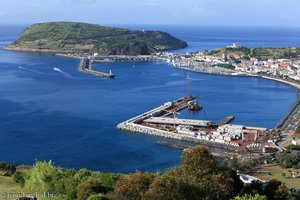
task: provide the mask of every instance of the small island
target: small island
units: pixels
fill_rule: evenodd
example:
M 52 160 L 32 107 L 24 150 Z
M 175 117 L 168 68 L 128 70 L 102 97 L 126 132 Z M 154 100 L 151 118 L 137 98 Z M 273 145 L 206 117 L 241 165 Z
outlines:
M 45 52 L 66 53 L 98 53 L 104 55 L 149 55 L 161 51 L 173 50 L 188 47 L 187 42 L 180 40 L 165 32 L 157 31 L 136 30 L 132 30 L 121 28 L 116 28 L 85 23 L 71 22 L 50 22 L 46 23 L 40 23 L 32 25 L 25 29 L 15 42 L 5 47 L 5 49 L 12 50 Z

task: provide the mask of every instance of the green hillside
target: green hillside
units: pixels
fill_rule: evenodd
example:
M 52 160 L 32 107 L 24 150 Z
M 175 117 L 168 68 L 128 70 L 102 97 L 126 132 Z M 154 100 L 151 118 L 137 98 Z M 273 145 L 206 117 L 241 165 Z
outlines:
M 242 47 L 234 48 L 229 48 L 231 47 L 225 48 L 220 48 L 216 49 L 206 52 L 207 55 L 211 55 L 222 56 L 224 53 L 228 56 L 239 56 L 242 58 L 246 58 L 255 57 L 259 59 L 260 60 L 274 59 L 287 58 L 295 58 L 299 56 L 300 54 L 300 48 L 248 48 L 241 46 Z
M 15 50 L 41 51 L 60 52 L 95 52 L 107 55 L 147 55 L 155 52 L 183 48 L 187 47 L 187 43 L 174 37 L 167 33 L 158 31 L 137 31 L 126 29 L 109 27 L 85 23 L 69 22 L 51 22 L 47 23 L 43 23 L 35 24 L 26 28 L 16 41 L 5 48 Z

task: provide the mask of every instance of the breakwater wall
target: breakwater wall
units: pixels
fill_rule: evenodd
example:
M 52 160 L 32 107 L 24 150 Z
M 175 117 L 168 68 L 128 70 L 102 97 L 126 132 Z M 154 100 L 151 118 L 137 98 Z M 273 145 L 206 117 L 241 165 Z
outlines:
M 83 55 L 77 54 L 70 54 L 60 53 L 56 53 L 55 56 L 64 57 L 69 58 L 82 59 L 85 57 Z
M 172 139 L 189 142 L 197 144 L 200 144 L 208 146 L 212 146 L 224 149 L 231 151 L 234 151 L 238 149 L 238 147 L 231 145 L 220 143 L 213 141 L 209 140 L 199 139 L 184 135 L 185 134 L 179 134 L 162 130 L 145 126 L 137 124 L 130 122 L 125 122 L 117 125 L 117 128 L 121 130 L 126 131 L 137 133 L 145 134 L 153 136 L 157 136 Z
M 97 71 L 95 71 L 91 69 L 92 67 L 92 63 L 90 59 L 86 58 L 81 58 L 80 61 L 79 68 L 78 66 L 78 71 L 84 73 L 99 77 L 109 78 L 113 78 L 116 76 L 113 74 L 109 73 L 105 73 Z
M 145 120 L 151 117 L 160 116 L 163 112 L 163 110 L 167 110 L 171 108 L 178 103 L 184 101 L 190 101 L 188 100 L 195 98 L 191 96 L 192 97 L 186 97 L 180 98 L 172 102 L 168 102 L 163 105 L 160 106 L 149 111 L 132 118 L 125 121 L 117 125 L 117 128 L 121 130 L 126 131 L 137 133 L 145 134 L 153 136 L 157 136 L 172 139 L 190 142 L 192 143 L 201 144 L 209 146 L 212 146 L 229 150 L 231 151 L 239 149 L 239 147 L 225 143 L 215 142 L 217 141 L 212 140 L 208 140 L 196 138 L 190 135 L 163 130 L 160 129 L 147 126 L 141 124 Z M 177 109 L 181 109 L 180 105 Z
M 98 55 L 93 58 L 93 62 L 101 62 L 99 63 L 108 62 L 132 62 L 149 61 L 158 61 L 162 60 L 157 56 L 149 55 L 139 55 L 135 56 L 117 55 L 110 55 L 106 56 L 102 55 Z

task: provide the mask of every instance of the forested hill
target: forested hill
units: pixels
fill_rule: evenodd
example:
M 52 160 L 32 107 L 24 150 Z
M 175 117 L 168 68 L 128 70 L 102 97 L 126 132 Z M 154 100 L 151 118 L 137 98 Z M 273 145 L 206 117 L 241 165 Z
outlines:
M 50 22 L 48 23 L 40 23 L 32 25 L 25 29 L 16 41 L 6 47 L 6 49 L 14 50 L 35 51 L 62 52 L 90 52 L 95 53 L 95 52 L 106 55 L 146 55 L 160 51 L 171 50 L 188 47 L 186 42 L 176 38 L 166 32 L 156 31 L 132 30 L 121 28 L 116 28 L 85 23 L 69 22 Z

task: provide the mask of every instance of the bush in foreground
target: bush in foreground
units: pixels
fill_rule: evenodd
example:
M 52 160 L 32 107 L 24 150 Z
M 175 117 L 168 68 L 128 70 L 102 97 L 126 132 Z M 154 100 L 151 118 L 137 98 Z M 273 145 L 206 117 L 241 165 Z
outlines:
M 57 195 L 57 199 L 72 200 L 76 199 L 81 200 L 98 200 L 102 199 L 121 200 L 197 200 L 201 199 L 208 200 L 249 199 L 257 199 L 280 200 L 291 199 L 290 192 L 284 184 L 275 180 L 271 181 L 265 186 L 258 182 L 254 182 L 250 184 L 243 184 L 239 178 L 236 171 L 224 164 L 218 163 L 215 157 L 209 152 L 208 148 L 201 146 L 197 146 L 185 151 L 182 156 L 182 164 L 163 173 L 157 174 L 137 172 L 129 175 L 95 172 L 84 169 L 78 171 L 56 167 L 50 162 L 38 162 L 31 170 L 17 171 L 13 177 L 15 181 L 22 185 L 26 192 L 49 192 Z M 294 190 L 292 194 L 297 197 L 299 191 Z

